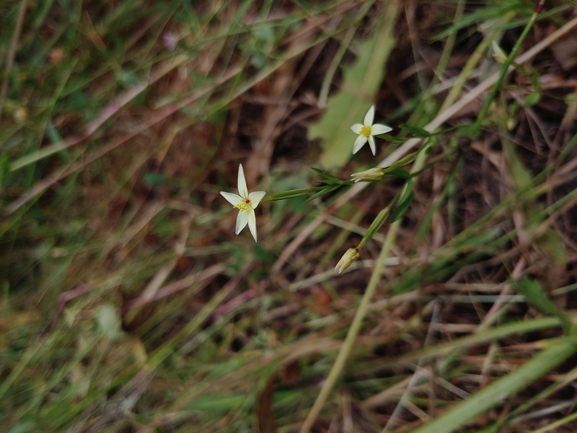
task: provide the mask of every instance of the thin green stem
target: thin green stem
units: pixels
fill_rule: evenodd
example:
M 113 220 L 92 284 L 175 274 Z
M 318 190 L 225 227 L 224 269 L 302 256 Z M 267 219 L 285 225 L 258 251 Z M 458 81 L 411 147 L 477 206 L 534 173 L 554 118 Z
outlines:
M 340 351 L 322 388 L 306 418 L 300 430 L 300 433 L 308 433 L 313 425 L 344 367 L 351 350 L 354 342 L 360 330 L 363 321 L 369 310 L 370 303 L 374 295 L 382 274 L 384 266 L 384 262 L 388 255 L 395 241 L 402 219 L 400 218 L 391 224 L 367 288 L 360 302 L 359 306 Z M 419 152 L 412 169 L 410 173 L 417 173 L 423 168 L 427 156 L 427 152 Z M 400 195 L 399 203 L 402 201 L 404 196 L 409 193 L 409 185 L 406 183 Z M 384 214 L 385 209 L 380 213 Z
M 356 26 L 349 28 L 349 29 L 340 45 L 338 50 L 334 58 L 325 75 L 318 98 L 318 106 L 322 108 L 326 107 L 329 91 L 335 74 L 341 64 L 341 61 L 349 47 L 356 32 Z
M 385 260 L 390 251 L 400 224 L 400 219 L 392 224 L 380 254 L 368 285 L 359 305 L 357 312 L 350 327 L 342 347 L 324 384 L 313 406 L 309 412 L 300 430 L 300 433 L 308 433 L 313 425 L 336 381 L 341 374 L 364 319 L 368 311 L 370 302 L 375 292 L 383 270 Z
M 356 248 L 359 250 L 364 247 L 367 241 L 371 239 L 379 228 L 381 227 L 390 213 L 390 206 L 385 207 L 387 208 L 382 209 L 374 220 Z
M 302 188 L 300 189 L 296 189 L 273 194 L 267 195 L 263 198 L 261 202 L 274 201 L 286 200 L 287 199 L 304 196 L 307 196 L 317 191 L 313 188 Z
M 486 53 L 489 46 L 503 26 L 513 18 L 515 12 L 509 12 L 503 17 L 495 27 L 496 27 L 488 36 L 484 38 L 467 61 L 453 86 L 451 88 L 439 111 L 443 112 L 453 104 L 461 92 L 475 67 Z
M 447 38 L 443 51 L 434 75 L 429 87 L 429 93 L 433 90 L 436 84 L 440 82 L 445 71 L 453 50 L 457 34 L 457 32 L 452 32 Z M 463 16 L 465 1 L 463 0 L 458 0 L 453 22 L 459 22 Z
M 487 411 L 501 402 L 508 397 L 513 395 L 554 368 L 576 352 L 577 347 L 572 339 L 558 339 L 508 375 L 497 380 L 485 388 L 450 409 L 437 418 L 415 431 L 415 433 L 447 433 L 455 431 L 466 424 L 477 416 Z
M 538 7 L 532 15 L 512 50 L 501 68 L 499 76 L 493 87 L 492 91 L 482 108 L 474 124 L 475 129 L 479 130 L 480 125 L 487 115 L 492 102 L 495 98 L 508 71 L 509 67 L 513 62 L 524 40 L 532 27 L 538 16 Z
M 544 433 L 556 429 L 561 426 L 570 422 L 577 419 L 577 412 L 576 412 L 564 418 L 537 430 L 533 433 Z

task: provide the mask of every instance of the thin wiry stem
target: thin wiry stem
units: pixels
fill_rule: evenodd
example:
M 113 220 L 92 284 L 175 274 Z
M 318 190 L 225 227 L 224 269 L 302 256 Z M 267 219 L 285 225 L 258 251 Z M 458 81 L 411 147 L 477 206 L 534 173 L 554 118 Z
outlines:
M 10 45 L 7 56 L 5 68 L 5 77 L 0 90 L 0 120 L 1 118 L 4 105 L 4 101 L 7 93 L 9 80 L 9 75 L 13 65 L 14 58 L 16 54 L 18 42 L 22 28 L 27 4 L 27 0 L 22 0 L 19 9 L 15 28 Z

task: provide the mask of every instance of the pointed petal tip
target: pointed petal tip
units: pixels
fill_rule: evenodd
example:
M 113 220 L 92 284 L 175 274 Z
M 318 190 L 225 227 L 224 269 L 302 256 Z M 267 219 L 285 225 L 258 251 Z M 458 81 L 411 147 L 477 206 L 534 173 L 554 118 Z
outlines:
M 353 154 L 356 154 L 364 145 L 367 141 L 367 137 L 363 135 L 359 135 L 356 139 L 353 146 Z
M 233 206 L 235 206 L 242 202 L 242 197 L 234 193 L 231 193 L 222 191 L 221 190 L 220 195 L 224 198 Z
M 248 216 L 247 217 L 249 229 L 255 241 L 256 243 L 257 241 L 257 235 L 256 220 L 256 216 L 254 210 L 248 212 Z
M 372 152 L 373 156 L 377 155 L 376 154 L 376 147 L 374 138 L 371 136 L 369 136 L 368 139 L 370 148 Z
M 237 235 L 245 228 L 249 221 L 249 217 L 248 212 L 244 211 L 239 211 L 236 222 L 235 234 L 237 234 Z
M 367 112 L 364 118 L 364 126 L 371 126 L 373 122 L 374 118 L 375 111 L 375 107 L 376 106 L 372 105 Z
M 384 134 L 388 132 L 392 131 L 392 128 L 386 125 L 380 124 L 374 124 L 371 129 L 373 135 L 377 135 Z
M 245 177 L 244 170 L 242 164 L 239 164 L 238 179 L 237 184 L 238 182 L 238 189 L 240 196 L 245 197 L 248 195 L 248 190 Z
M 353 125 L 349 128 L 356 134 L 360 134 L 361 131 L 363 127 L 363 125 L 358 123 Z
M 260 204 L 261 200 L 265 197 L 266 193 L 265 191 L 255 191 L 249 194 L 249 199 L 251 200 L 253 209 L 256 209 L 259 204 Z

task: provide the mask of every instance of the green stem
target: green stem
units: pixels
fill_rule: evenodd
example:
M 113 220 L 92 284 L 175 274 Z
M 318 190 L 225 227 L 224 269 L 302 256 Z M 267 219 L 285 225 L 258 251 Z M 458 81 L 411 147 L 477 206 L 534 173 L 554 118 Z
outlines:
M 367 241 L 371 239 L 379 228 L 380 228 L 386 219 L 389 215 L 390 211 L 390 205 L 383 209 L 382 209 L 370 226 L 358 245 L 357 248 L 360 251 L 361 248 L 363 248 Z
M 450 409 L 424 426 L 414 431 L 414 433 L 448 433 L 453 432 L 500 403 L 505 399 L 513 395 L 554 368 L 575 353 L 577 348 L 574 340 L 564 338 L 550 343 L 550 345 L 512 372 L 492 383 L 488 386 Z
M 313 425 L 344 367 L 351 350 L 354 342 L 360 330 L 362 323 L 368 312 L 370 304 L 382 275 L 384 267 L 384 262 L 388 255 L 395 241 L 402 219 L 400 218 L 391 224 L 366 290 L 360 302 L 358 309 L 342 346 L 322 388 L 306 418 L 300 430 L 300 433 L 308 433 Z M 419 172 L 423 167 L 427 156 L 427 152 L 419 152 L 412 169 L 411 173 Z M 408 183 L 406 183 L 400 195 L 399 203 L 401 202 L 404 195 L 408 193 Z M 386 208 L 378 215 L 386 219 L 384 215 Z M 375 221 L 382 219 L 378 217 Z
M 307 196 L 313 193 L 318 192 L 313 188 L 301 188 L 268 195 L 263 198 L 261 202 L 274 201 L 286 200 L 287 199 L 304 196 Z
M 509 12 L 500 20 L 495 29 L 489 35 L 484 38 L 467 61 L 453 86 L 451 88 L 448 95 L 444 101 L 439 112 L 443 112 L 452 105 L 460 94 L 475 67 L 480 61 L 486 53 L 489 46 L 495 38 L 500 30 L 498 29 L 508 23 L 513 18 L 514 14 L 513 12 Z
M 300 430 L 300 433 L 308 433 L 314 423 L 335 383 L 342 371 L 364 319 L 368 311 L 370 303 L 375 292 L 383 270 L 385 260 L 389 253 L 396 236 L 396 232 L 400 226 L 400 219 L 392 224 L 383 247 L 381 251 L 367 288 L 362 298 L 359 306 L 341 349 L 325 382 L 313 406 L 309 412 Z
M 441 78 L 445 72 L 445 71 L 453 50 L 457 34 L 457 32 L 452 32 L 447 38 L 443 51 L 431 83 L 428 89 L 433 89 L 435 85 L 441 81 Z M 453 22 L 455 23 L 460 21 L 463 15 L 464 10 L 465 2 L 464 0 L 458 0 L 456 9 L 455 14 L 453 18 Z
M 516 56 L 523 42 L 537 18 L 540 10 L 539 5 L 543 2 L 540 1 L 512 50 L 501 68 L 499 76 L 493 87 L 492 91 L 482 108 L 474 124 L 475 130 L 479 130 L 480 125 L 487 115 L 492 102 L 495 98 L 499 90 L 504 78 L 507 74 L 508 70 Z

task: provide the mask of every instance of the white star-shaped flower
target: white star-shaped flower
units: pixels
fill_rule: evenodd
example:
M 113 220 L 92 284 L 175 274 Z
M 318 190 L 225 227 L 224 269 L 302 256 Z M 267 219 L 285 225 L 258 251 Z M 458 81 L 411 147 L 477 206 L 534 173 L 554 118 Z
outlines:
M 239 195 L 232 193 L 224 192 L 220 192 L 221 195 L 239 211 L 236 222 L 236 234 L 238 235 L 244 227 L 248 224 L 251 233 L 256 242 L 257 241 L 256 218 L 254 208 L 255 210 L 262 199 L 267 193 L 264 191 L 256 191 L 249 194 L 242 164 L 239 165 L 238 180 L 238 189 Z
M 393 129 L 383 124 L 373 124 L 375 108 L 372 105 L 364 117 L 364 124 L 355 124 L 350 128 L 353 132 L 359 135 L 354 143 L 353 150 L 353 154 L 357 153 L 368 141 L 373 155 L 377 154 L 376 153 L 375 141 L 373 136 L 387 133 Z

